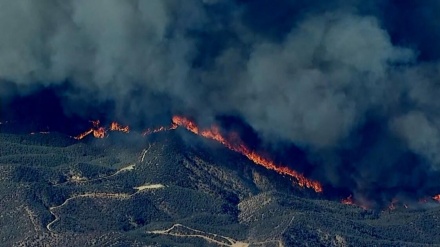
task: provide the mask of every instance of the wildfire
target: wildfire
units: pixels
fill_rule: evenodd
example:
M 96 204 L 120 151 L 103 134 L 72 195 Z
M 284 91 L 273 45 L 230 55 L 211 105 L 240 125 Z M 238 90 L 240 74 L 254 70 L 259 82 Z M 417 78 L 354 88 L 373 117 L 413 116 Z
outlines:
M 106 136 L 107 132 L 105 128 L 101 127 L 98 128 L 93 130 L 93 134 L 95 138 L 104 138 Z
M 90 134 L 94 132 L 94 129 L 91 129 L 78 135 L 74 137 L 74 139 L 79 140 L 83 139 L 85 137 Z
M 341 200 L 341 203 L 347 205 L 354 205 L 359 207 L 365 210 L 367 210 L 371 207 L 369 207 L 366 202 L 363 203 L 361 202 L 365 200 L 355 200 L 353 197 L 353 195 L 350 195 L 346 198 Z
M 243 155 L 253 162 L 266 168 L 266 169 L 273 170 L 280 174 L 289 176 L 295 179 L 300 186 L 312 189 L 316 192 L 322 192 L 323 190 L 322 185 L 317 181 L 306 178 L 304 175 L 286 166 L 279 164 L 261 155 L 247 147 L 240 139 L 237 133 L 230 133 L 227 135 L 223 135 L 220 131 L 219 127 L 214 125 L 209 128 L 200 128 L 196 123 L 185 117 L 181 116 L 173 116 L 171 125 L 167 126 L 162 126 L 155 128 L 146 129 L 142 134 L 144 136 L 160 132 L 174 130 L 180 127 L 182 127 L 195 134 L 206 138 L 214 140 L 222 144 L 229 149 Z M 117 131 L 129 134 L 130 130 L 129 126 L 124 126 L 116 122 L 112 122 L 108 128 L 100 126 L 100 120 L 96 120 L 91 122 L 93 127 L 86 131 L 72 138 L 80 140 L 91 134 L 96 138 L 103 138 L 107 136 L 109 131 Z M 364 209 L 368 209 L 368 207 L 356 200 L 351 195 L 346 198 L 341 200 L 341 204 L 352 205 L 356 205 Z M 431 199 L 440 203 L 440 193 L 430 198 L 427 197 L 419 199 L 419 203 L 426 203 Z M 395 199 L 393 199 L 388 207 L 389 210 L 394 210 L 399 202 Z M 42 132 L 32 132 L 31 135 L 40 134 L 49 134 L 50 132 L 40 131 Z M 8 123 L 8 121 L 0 122 L 0 125 Z M 408 208 L 407 204 L 403 203 L 403 208 Z
M 341 203 L 348 205 L 352 205 L 354 204 L 353 197 L 354 196 L 350 195 L 346 198 L 341 200 Z
M 230 139 L 224 137 L 217 126 L 212 126 L 211 128 L 202 130 L 193 122 L 187 118 L 179 116 L 173 116 L 171 126 L 166 127 L 162 126 L 154 129 L 148 129 L 142 133 L 143 136 L 163 131 L 173 130 L 180 126 L 181 126 L 194 133 L 209 139 L 216 140 L 231 150 L 242 154 L 255 163 L 268 169 L 273 170 L 283 175 L 287 175 L 296 179 L 300 186 L 313 189 L 317 192 L 322 192 L 322 187 L 320 183 L 316 181 L 308 179 L 302 174 L 295 171 L 285 166 L 281 166 L 249 149 L 249 148 L 240 142 L 235 141 L 231 143 Z M 93 127 L 85 132 L 73 138 L 80 140 L 89 135 L 92 134 L 97 138 L 102 138 L 106 137 L 108 131 L 120 131 L 125 133 L 129 132 L 129 126 L 123 126 L 116 122 L 112 122 L 109 128 L 100 127 L 100 120 L 92 121 Z M 238 139 L 236 136 L 232 139 Z M 239 143 L 241 144 L 234 144 Z
M 98 120 L 94 121 L 89 121 L 92 123 L 93 127 L 90 129 L 74 137 L 74 139 L 80 140 L 91 134 L 96 138 L 103 138 L 107 136 L 108 135 L 108 131 L 119 131 L 125 133 L 129 133 L 129 126 L 123 126 L 120 124 L 116 122 L 112 122 L 109 128 L 107 129 L 104 127 L 100 127 L 100 122 L 101 121 Z
M 245 156 L 249 159 L 255 163 L 264 167 L 268 169 L 273 170 L 283 175 L 287 175 L 291 177 L 295 178 L 300 186 L 310 188 L 318 192 L 322 192 L 322 186 L 319 182 L 312 180 L 308 179 L 302 174 L 287 167 L 276 164 L 273 161 L 266 158 L 249 149 L 248 147 L 243 144 L 234 144 L 237 142 L 231 142 L 221 134 L 217 126 L 213 126 L 208 129 L 201 129 L 193 122 L 187 118 L 180 116 L 173 116 L 172 121 L 175 125 L 184 127 L 195 134 L 200 135 L 206 138 L 210 139 L 215 140 L 222 144 L 231 150 L 238 152 Z
M 126 133 L 129 133 L 130 129 L 129 130 L 129 126 L 123 126 L 120 124 L 116 122 L 112 122 L 109 129 L 111 131 L 118 131 Z

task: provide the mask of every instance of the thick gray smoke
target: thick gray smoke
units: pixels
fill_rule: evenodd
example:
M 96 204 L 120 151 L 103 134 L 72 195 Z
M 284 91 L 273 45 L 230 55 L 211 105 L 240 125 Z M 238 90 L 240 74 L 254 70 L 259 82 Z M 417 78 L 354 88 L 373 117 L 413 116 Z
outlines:
M 282 44 L 261 43 L 256 45 L 247 64 L 246 79 L 244 86 L 244 108 L 241 108 L 242 114 L 262 132 L 287 136 L 296 142 L 319 147 L 331 146 L 336 144 L 350 133 L 362 119 L 365 112 L 373 105 L 388 104 L 389 72 L 395 62 L 409 62 L 412 58 L 412 52 L 392 45 L 386 32 L 380 28 L 376 20 L 370 17 L 359 17 L 342 14 L 329 14 L 324 16 L 314 17 L 305 20 L 290 32 Z M 267 123 L 277 127 L 268 128 Z
M 417 155 L 434 170 L 440 168 L 440 115 L 438 97 L 440 90 L 438 85 L 439 63 L 429 55 L 430 48 L 437 52 L 438 47 L 418 47 L 417 39 L 412 43 L 405 39 L 405 31 L 395 25 L 399 9 L 388 4 L 379 5 L 372 1 L 364 8 L 361 4 L 341 5 L 339 1 L 323 4 L 313 1 L 309 4 L 299 1 L 274 1 L 272 6 L 265 2 L 149 0 L 145 1 L 91 0 L 66 1 L 62 0 L 0 0 L 0 84 L 14 83 L 14 90 L 0 89 L 0 96 L 5 97 L 14 94 L 28 94 L 42 87 L 67 84 L 66 90 L 60 92 L 66 114 L 77 114 L 102 102 L 114 102 L 114 117 L 135 120 L 152 118 L 161 112 L 183 113 L 208 122 L 218 115 L 237 115 L 254 128 L 265 141 L 287 140 L 312 153 L 323 165 L 327 179 L 338 186 L 344 182 L 331 178 L 337 169 L 330 171 L 335 164 L 327 164 L 326 158 L 338 156 L 331 151 L 365 148 L 362 143 L 362 128 L 372 122 L 379 122 L 385 139 L 390 136 L 404 146 L 397 152 L 391 151 L 392 142 L 376 141 L 381 148 L 366 153 L 397 156 L 408 151 Z M 367 154 L 360 160 L 352 161 L 354 165 L 380 161 Z M 423 36 L 415 34 L 414 21 L 408 23 L 409 33 L 415 37 Z M 394 17 L 385 16 L 379 6 L 386 7 Z M 365 173 L 359 172 L 353 179 L 362 179 Z M 330 163 L 341 165 L 334 157 Z
M 186 29 L 191 27 L 195 28 L 203 22 L 203 12 L 196 2 L 181 3 L 176 1 L 36 1 L 27 0 L 10 1 L 1 1 L 0 16 L 0 73 L 3 80 L 13 81 L 20 87 L 55 84 L 68 80 L 72 82 L 73 89 L 64 93 L 68 104 L 78 106 L 96 103 L 100 101 L 115 100 L 119 112 L 130 110 L 134 112 L 146 112 L 150 110 L 144 102 L 135 102 L 131 100 L 133 92 L 162 93 L 173 95 L 181 92 L 189 74 L 191 54 L 195 48 L 193 41 L 184 36 Z

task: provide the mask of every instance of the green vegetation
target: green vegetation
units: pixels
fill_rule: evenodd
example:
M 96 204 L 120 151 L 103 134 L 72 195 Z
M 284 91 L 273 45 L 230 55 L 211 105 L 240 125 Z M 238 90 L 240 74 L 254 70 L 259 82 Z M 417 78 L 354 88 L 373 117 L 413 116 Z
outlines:
M 188 136 L 185 142 L 174 132 L 162 133 L 143 139 L 111 137 L 101 140 L 90 138 L 80 141 L 55 133 L 48 135 L 24 135 L 0 134 L 0 246 L 22 245 L 27 246 L 104 246 L 111 243 L 115 246 L 219 246 L 215 242 L 241 241 L 254 246 L 277 246 L 282 243 L 286 246 L 433 246 L 440 242 L 440 208 L 436 206 L 423 209 L 398 209 L 393 211 L 374 212 L 320 198 L 309 191 L 295 187 L 290 180 L 253 164 L 241 156 L 209 141 L 193 140 L 194 136 Z

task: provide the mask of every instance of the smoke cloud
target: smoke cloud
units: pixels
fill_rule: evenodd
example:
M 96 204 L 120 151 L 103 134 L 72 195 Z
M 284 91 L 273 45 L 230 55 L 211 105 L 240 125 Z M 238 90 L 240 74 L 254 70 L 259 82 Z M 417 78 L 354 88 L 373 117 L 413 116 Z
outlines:
M 54 88 L 61 99 L 65 114 L 86 117 L 104 103 L 108 105 L 111 117 L 135 123 L 143 123 L 175 113 L 190 115 L 202 122 L 210 123 L 218 116 L 236 116 L 251 126 L 268 145 L 276 145 L 277 141 L 290 142 L 305 151 L 313 168 L 311 174 L 332 186 L 352 189 L 367 194 L 379 188 L 383 190 L 404 186 L 414 190 L 440 169 L 440 104 L 437 99 L 440 92 L 438 79 L 440 51 L 437 15 L 440 5 L 434 1 L 426 1 L 422 4 L 399 4 L 394 1 L 352 1 L 349 5 L 343 1 L 297 1 L 291 0 L 265 1 L 197 1 L 153 0 L 145 1 L 89 0 L 67 1 L 0 0 L 0 95 L 4 100 L 35 93 L 44 88 Z M 422 186 L 440 188 L 440 183 L 431 182 Z M 384 180 L 384 172 L 393 177 Z

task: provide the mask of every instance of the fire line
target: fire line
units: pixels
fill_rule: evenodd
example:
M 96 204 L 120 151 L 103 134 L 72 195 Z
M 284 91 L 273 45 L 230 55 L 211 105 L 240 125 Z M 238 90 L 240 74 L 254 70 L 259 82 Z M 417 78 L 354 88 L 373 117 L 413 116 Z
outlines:
M 281 166 L 249 149 L 248 147 L 243 144 L 235 144 L 235 142 L 231 142 L 221 134 L 219 129 L 216 125 L 208 129 L 201 129 L 192 121 L 187 118 L 180 116 L 174 116 L 171 121 L 178 126 L 184 127 L 189 131 L 193 133 L 204 137 L 210 139 L 215 140 L 228 148 L 233 151 L 240 153 L 245 156 L 250 160 L 257 164 L 262 166 L 270 170 L 274 170 L 280 174 L 289 176 L 295 178 L 300 186 L 312 189 L 316 192 L 322 192 L 323 190 L 322 185 L 317 181 L 312 180 L 307 178 L 302 174 L 285 166 Z
M 129 126 L 123 126 L 120 124 L 116 122 L 112 122 L 109 128 L 100 127 L 100 122 L 101 121 L 98 120 L 94 121 L 89 121 L 92 123 L 93 127 L 90 129 L 74 137 L 73 138 L 77 140 L 80 140 L 91 134 L 96 138 L 103 138 L 107 136 L 109 131 L 117 131 L 125 133 L 129 133 L 130 129 L 129 130 Z
M 275 171 L 280 174 L 289 176 L 295 179 L 300 186 L 312 189 L 316 192 L 322 192 L 323 190 L 322 186 L 319 182 L 307 178 L 302 174 L 286 166 L 282 166 L 269 159 L 262 156 L 249 148 L 241 142 L 237 142 L 236 140 L 232 141 L 221 134 L 218 126 L 212 126 L 208 129 L 200 129 L 196 124 L 196 123 L 185 117 L 179 116 L 173 116 L 171 126 L 162 126 L 157 128 L 145 130 L 142 134 L 144 136 L 154 133 L 165 131 L 173 130 L 179 127 L 182 127 L 193 133 L 209 139 L 215 140 L 231 150 L 240 153 L 256 164 L 263 166 L 267 169 Z M 107 136 L 109 131 L 119 131 L 125 133 L 129 133 L 129 126 L 123 126 L 116 122 L 112 122 L 109 128 L 100 127 L 100 120 L 91 121 L 93 127 L 73 138 L 80 140 L 91 134 L 96 138 L 103 138 Z
M 217 141 L 229 149 L 243 155 L 256 164 L 263 166 L 267 169 L 275 171 L 280 174 L 289 176 L 295 179 L 299 186 L 309 188 L 319 193 L 323 191 L 322 185 L 317 181 L 306 178 L 304 175 L 288 167 L 276 163 L 252 150 L 241 141 L 236 133 L 231 133 L 226 136 L 221 133 L 219 126 L 213 125 L 209 128 L 201 129 L 195 122 L 184 116 L 172 116 L 172 124 L 169 126 L 162 126 L 155 128 L 149 128 L 142 132 L 142 136 L 146 136 L 155 133 L 166 131 L 174 130 L 181 127 L 195 134 L 205 138 Z M 112 122 L 108 128 L 102 127 L 100 125 L 100 120 L 90 121 L 94 127 L 72 138 L 80 140 L 91 134 L 96 138 L 102 138 L 107 137 L 109 131 L 117 131 L 129 134 L 130 130 L 129 126 L 124 126 L 116 122 Z M 341 200 L 341 203 L 348 205 L 356 205 L 365 209 L 369 207 L 358 203 L 354 199 L 352 194 L 346 198 Z M 396 207 L 397 200 L 394 199 L 389 206 L 390 210 L 395 209 Z M 440 193 L 430 198 L 435 201 L 440 202 Z M 427 203 L 428 199 L 424 198 L 419 200 L 419 203 Z M 404 203 L 404 207 L 406 208 L 409 206 Z

